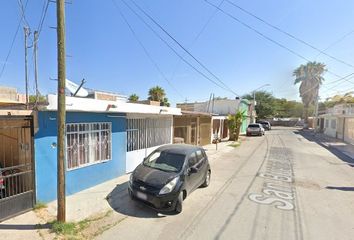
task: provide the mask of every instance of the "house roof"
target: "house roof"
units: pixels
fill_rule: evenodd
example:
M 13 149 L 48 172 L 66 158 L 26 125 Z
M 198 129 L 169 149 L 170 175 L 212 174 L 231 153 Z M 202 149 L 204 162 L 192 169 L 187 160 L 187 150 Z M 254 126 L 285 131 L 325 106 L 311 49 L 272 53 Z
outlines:
M 100 112 L 123 113 L 131 113 L 148 114 L 171 115 L 181 115 L 181 110 L 178 108 L 169 107 L 161 106 L 155 106 L 143 104 L 133 103 L 129 103 L 120 100 L 114 101 L 100 100 L 88 98 L 68 97 L 67 95 L 66 100 L 66 110 L 74 112 Z M 53 111 L 57 111 L 57 106 L 58 104 L 57 99 L 57 95 L 51 95 L 53 94 L 47 96 L 49 104 L 42 110 Z
M 211 117 L 213 114 L 205 112 L 188 111 L 187 111 L 183 110 L 181 111 L 182 115 L 186 115 L 201 116 L 207 116 Z

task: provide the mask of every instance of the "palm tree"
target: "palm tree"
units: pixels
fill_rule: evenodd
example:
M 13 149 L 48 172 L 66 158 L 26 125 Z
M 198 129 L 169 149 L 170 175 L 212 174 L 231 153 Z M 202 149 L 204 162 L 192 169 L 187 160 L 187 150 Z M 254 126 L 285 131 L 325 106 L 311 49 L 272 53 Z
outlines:
M 161 106 L 170 106 L 170 104 L 168 102 L 168 98 L 166 98 L 166 94 L 164 89 L 159 86 L 155 86 L 155 87 L 150 88 L 148 94 L 148 99 L 152 101 L 156 101 L 160 102 Z
M 295 76 L 295 80 L 294 84 L 301 83 L 299 88 L 300 96 L 304 105 L 304 114 L 305 128 L 309 127 L 308 126 L 308 116 L 309 106 L 314 103 L 318 96 L 320 86 L 324 80 L 322 75 L 326 71 L 325 64 L 313 61 L 315 62 L 309 62 L 305 65 L 301 65 L 293 71 L 293 76 Z
M 139 100 L 139 96 L 136 94 L 131 94 L 128 99 L 130 102 L 137 102 Z
M 155 87 L 150 88 L 148 94 L 149 95 L 148 99 L 152 101 L 157 101 L 161 102 L 165 96 L 166 95 L 164 89 L 159 86 L 155 86 Z
M 239 110 L 233 115 L 230 114 L 228 117 L 228 126 L 230 133 L 229 141 L 238 141 L 240 130 L 243 120 L 247 118 L 245 111 L 241 111 Z

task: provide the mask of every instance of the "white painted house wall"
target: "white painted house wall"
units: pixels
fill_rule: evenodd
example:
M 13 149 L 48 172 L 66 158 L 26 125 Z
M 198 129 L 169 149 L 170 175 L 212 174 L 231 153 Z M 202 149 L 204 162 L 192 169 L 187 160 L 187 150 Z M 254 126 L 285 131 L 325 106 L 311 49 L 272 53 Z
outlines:
M 214 103 L 210 102 L 209 105 L 209 112 L 211 112 L 219 115 L 223 115 L 234 114 L 236 113 L 239 106 L 241 100 L 239 99 L 227 99 L 223 100 L 214 100 Z M 194 103 L 194 111 L 201 112 L 208 112 L 208 102 L 203 102 L 199 103 Z

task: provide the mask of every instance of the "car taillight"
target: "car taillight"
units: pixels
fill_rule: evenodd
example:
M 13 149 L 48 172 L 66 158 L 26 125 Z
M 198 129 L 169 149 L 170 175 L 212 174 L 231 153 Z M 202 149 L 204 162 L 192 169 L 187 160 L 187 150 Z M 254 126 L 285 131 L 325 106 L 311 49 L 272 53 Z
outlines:
M 1 176 L 0 178 L 0 185 L 3 185 L 4 181 L 4 180 Z

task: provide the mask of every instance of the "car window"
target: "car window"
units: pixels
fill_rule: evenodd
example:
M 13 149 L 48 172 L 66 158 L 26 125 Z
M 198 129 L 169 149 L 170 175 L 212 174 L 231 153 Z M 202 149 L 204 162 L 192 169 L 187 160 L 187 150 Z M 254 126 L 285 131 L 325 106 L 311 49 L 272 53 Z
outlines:
M 258 124 L 249 124 L 249 126 L 247 127 L 254 128 L 258 128 L 261 126 Z
M 185 155 L 166 152 L 155 151 L 149 156 L 144 160 L 143 164 L 146 166 L 164 171 L 171 172 L 179 172 L 182 168 L 184 164 L 185 160 Z
M 194 152 L 189 156 L 188 161 L 189 167 L 190 167 L 194 166 L 197 162 L 197 157 L 195 152 Z
M 198 150 L 196 151 L 197 159 L 198 162 L 203 159 L 204 155 L 203 157 L 203 154 L 201 150 Z

